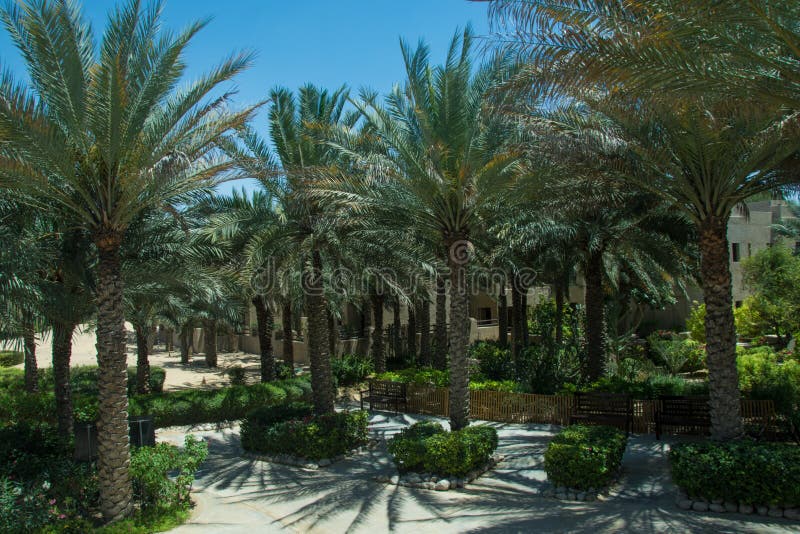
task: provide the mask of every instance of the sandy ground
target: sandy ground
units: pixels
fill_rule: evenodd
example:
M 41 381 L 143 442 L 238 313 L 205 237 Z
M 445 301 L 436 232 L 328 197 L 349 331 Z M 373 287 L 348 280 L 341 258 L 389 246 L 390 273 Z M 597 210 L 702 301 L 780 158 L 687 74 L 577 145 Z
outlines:
M 218 353 L 218 366 L 215 370 L 207 367 L 202 354 L 193 354 L 189 365 L 180 364 L 180 354 L 177 350 L 167 353 L 162 346 L 157 345 L 150 357 L 150 365 L 162 367 L 166 370 L 165 390 L 173 390 L 203 387 L 217 387 L 230 384 L 225 371 L 234 365 L 240 365 L 246 369 L 248 382 L 257 382 L 259 378 L 259 359 L 257 355 L 241 353 Z M 76 332 L 73 339 L 72 366 L 97 365 L 94 330 L 87 330 Z M 51 367 L 52 340 L 51 336 L 37 337 L 37 363 L 40 368 Z M 127 358 L 129 366 L 136 366 L 135 346 L 128 344 L 127 348 L 128 354 Z M 125 326 L 132 331 L 130 324 Z M 24 367 L 20 363 L 19 368 Z

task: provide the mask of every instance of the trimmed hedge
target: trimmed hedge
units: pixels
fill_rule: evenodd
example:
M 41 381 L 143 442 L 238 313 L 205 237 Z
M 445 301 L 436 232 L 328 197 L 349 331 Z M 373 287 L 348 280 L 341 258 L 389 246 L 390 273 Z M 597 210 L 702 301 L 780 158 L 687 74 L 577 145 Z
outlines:
M 327 414 L 301 420 L 296 419 L 279 422 L 263 427 L 246 420 L 242 423 L 241 437 L 242 445 L 245 450 L 258 453 L 275 454 L 287 454 L 313 460 L 332 459 L 368 442 L 368 414 L 365 410 Z M 288 414 L 289 409 L 284 414 Z
M 311 392 L 310 384 L 307 379 L 298 378 L 268 383 L 262 383 L 246 386 L 234 386 L 212 390 L 185 390 L 167 393 L 144 395 L 131 398 L 129 411 L 131 415 L 141 415 L 150 414 L 154 416 L 156 427 L 187 425 L 237 420 L 245 417 L 247 413 L 258 407 L 265 406 L 273 406 L 288 402 L 309 400 Z
M 781 505 L 785 507 L 800 506 L 800 447 L 788 444 L 737 441 L 722 443 L 705 441 L 675 445 L 669 455 L 673 481 L 692 498 L 709 500 L 719 499 L 750 505 Z
M 260 432 L 275 424 L 291 420 L 300 420 L 312 417 L 313 413 L 313 404 L 306 402 L 290 402 L 290 403 L 274 406 L 263 406 L 250 411 L 242 422 L 242 434 L 251 434 Z
M 472 426 L 453 432 L 447 432 L 438 423 L 424 422 L 415 424 L 396 435 L 389 443 L 388 447 L 399 470 L 403 472 L 412 471 L 424 471 L 445 476 L 462 476 L 487 463 L 498 445 L 497 431 L 493 427 L 485 426 Z
M 0 367 L 12 367 L 21 364 L 24 360 L 24 353 L 19 351 L 0 351 Z
M 552 439 L 544 455 L 544 466 L 549 480 L 556 486 L 563 486 L 580 490 L 599 489 L 612 482 L 621 465 L 622 459 L 626 446 L 627 438 L 623 432 L 615 428 L 606 426 L 590 426 L 575 425 L 566 428 Z

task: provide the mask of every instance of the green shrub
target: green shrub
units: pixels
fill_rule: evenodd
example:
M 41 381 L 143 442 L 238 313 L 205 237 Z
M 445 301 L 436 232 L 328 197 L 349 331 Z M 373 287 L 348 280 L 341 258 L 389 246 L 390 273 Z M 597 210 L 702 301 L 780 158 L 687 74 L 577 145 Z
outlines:
M 434 435 L 424 441 L 426 449 L 424 461 L 424 469 L 430 472 L 448 476 L 463 476 L 474 469 L 486 463 L 498 445 L 497 431 L 493 427 L 485 426 L 472 426 L 457 431 Z
M 800 447 L 794 445 L 743 441 L 720 443 L 707 441 L 674 445 L 669 456 L 673 481 L 691 497 L 710 500 L 717 499 L 752 505 L 772 505 L 795 506 L 800 505 Z
M 150 414 L 154 416 L 156 426 L 161 427 L 237 420 L 242 418 L 253 409 L 262 406 L 273 406 L 287 402 L 308 400 L 310 396 L 310 385 L 307 379 L 299 378 L 289 380 L 243 386 L 234 386 L 212 390 L 184 390 L 166 393 L 138 396 L 130 399 L 130 414 L 135 415 Z
M 480 341 L 473 344 L 469 350 L 468 357 L 479 360 L 479 372 L 489 380 L 498 381 L 509 380 L 514 378 L 514 362 L 509 349 L 500 347 L 496 342 L 488 341 Z
M 647 339 L 651 352 L 655 357 L 655 362 L 660 365 L 664 366 L 671 374 L 675 375 L 682 371 L 694 371 L 704 367 L 705 359 L 705 352 L 697 341 L 690 339 L 681 339 L 673 334 L 669 339 L 665 339 L 658 335 L 658 333 L 652 333 Z
M 190 435 L 185 437 L 185 444 L 183 449 L 162 442 L 153 447 L 143 447 L 135 449 L 131 456 L 130 472 L 134 483 L 135 494 L 143 508 L 153 508 L 170 509 L 178 507 L 187 507 L 190 503 L 190 492 L 195 473 L 208 454 L 207 443 Z
M 235 365 L 227 370 L 226 373 L 229 378 L 231 386 L 237 386 L 246 385 L 246 371 L 243 367 L 239 365 Z
M 19 351 L 0 351 L 0 367 L 12 367 L 21 364 L 24 360 L 24 353 Z
M 544 465 L 548 478 L 554 485 L 583 490 L 591 488 L 599 489 L 609 484 L 614 478 L 620 467 L 626 446 L 627 439 L 624 433 L 615 428 L 603 426 L 572 426 L 565 429 L 553 438 L 544 454 Z
M 249 424 L 243 425 L 242 446 L 249 451 L 270 454 L 288 454 L 313 460 L 330 459 L 343 454 L 367 442 L 368 438 L 368 413 L 364 411 L 355 411 L 351 412 L 340 412 L 318 416 L 308 419 L 279 422 L 265 428 L 257 428 Z
M 682 377 L 663 375 L 654 375 L 642 380 L 627 381 L 619 377 L 604 377 L 584 389 L 588 391 L 598 391 L 612 393 L 622 393 L 627 394 L 636 399 L 655 399 L 662 395 L 708 395 L 708 383 L 703 381 L 688 380 Z
M 518 392 L 522 391 L 522 385 L 512 380 L 505 380 L 501 381 L 493 380 L 488 380 L 474 381 L 470 380 L 469 386 L 471 390 L 483 390 L 505 392 Z
M 693 301 L 689 316 L 686 320 L 686 328 L 690 333 L 691 339 L 702 344 L 706 343 L 705 328 L 705 324 L 706 308 L 704 303 Z
M 38 424 L 21 424 L 0 428 L 0 532 L 36 532 L 46 528 L 52 528 L 54 532 L 62 532 L 72 528 L 77 532 L 88 531 L 86 519 L 95 511 L 98 497 L 96 476 L 93 465 L 75 463 L 71 460 L 72 450 L 69 442 L 61 438 L 52 426 Z
M 444 476 L 464 476 L 470 471 L 486 463 L 498 445 L 497 431 L 491 426 L 472 426 L 453 432 L 447 432 L 437 423 L 417 423 L 393 437 L 388 446 L 399 471 L 425 471 Z
M 388 450 L 393 456 L 396 465 L 401 472 L 422 470 L 424 464 L 426 451 L 425 440 L 430 437 L 437 434 L 444 433 L 445 429 L 438 423 L 434 422 L 419 422 L 403 430 L 392 438 L 388 444 Z
M 449 372 L 430 368 L 423 368 L 409 367 L 409 368 L 381 373 L 376 376 L 377 380 L 393 381 L 438 387 L 447 387 L 449 384 Z
M 374 371 L 374 367 L 372 359 L 366 356 L 361 356 L 354 354 L 346 354 L 339 358 L 332 358 L 332 370 L 335 381 L 338 386 L 349 386 L 363 381 Z
M 243 448 L 250 450 L 258 445 L 250 440 L 257 440 L 259 436 L 270 427 L 278 423 L 293 420 L 303 420 L 309 418 L 313 415 L 313 407 L 310 403 L 300 402 L 292 402 L 290 403 L 274 406 L 262 406 L 248 412 L 241 424 L 241 439 Z
M 800 362 L 793 359 L 781 361 L 781 356 L 775 353 L 772 349 L 765 347 L 760 347 L 740 353 L 737 358 L 740 388 L 746 397 L 753 399 L 773 400 L 776 410 L 784 423 L 796 429 L 800 428 Z

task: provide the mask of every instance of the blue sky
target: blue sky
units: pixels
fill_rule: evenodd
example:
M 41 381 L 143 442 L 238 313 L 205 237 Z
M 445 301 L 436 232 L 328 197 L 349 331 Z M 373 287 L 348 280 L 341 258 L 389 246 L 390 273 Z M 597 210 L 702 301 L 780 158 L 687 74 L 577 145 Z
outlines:
M 484 35 L 489 31 L 485 3 L 462 0 L 199 0 L 165 0 L 164 26 L 178 30 L 193 20 L 209 16 L 214 17 L 207 28 L 197 36 L 187 54 L 188 78 L 205 71 L 232 52 L 243 49 L 257 51 L 255 66 L 239 78 L 237 101 L 243 104 L 256 102 L 264 98 L 270 88 L 278 84 L 294 89 L 308 81 L 331 89 L 346 83 L 355 90 L 365 86 L 384 92 L 403 79 L 403 67 L 399 47 L 400 36 L 414 44 L 422 38 L 431 46 L 433 57 L 437 62 L 443 59 L 455 28 L 471 23 L 477 35 Z M 111 1 L 83 0 L 84 10 L 99 39 Z M 4 31 L 0 37 L 0 64 L 22 74 L 23 65 Z M 265 129 L 262 118 L 258 129 Z M 228 190 L 232 186 L 228 184 L 221 189 Z

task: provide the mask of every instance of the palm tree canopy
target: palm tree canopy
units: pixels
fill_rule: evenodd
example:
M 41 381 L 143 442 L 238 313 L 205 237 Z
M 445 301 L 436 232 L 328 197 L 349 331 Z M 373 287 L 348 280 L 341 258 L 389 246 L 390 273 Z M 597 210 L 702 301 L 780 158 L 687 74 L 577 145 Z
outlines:
M 230 163 L 216 155 L 217 141 L 224 132 L 240 126 L 249 116 L 253 107 L 237 113 L 227 110 L 228 92 L 214 97 L 226 83 L 250 64 L 251 54 L 234 54 L 209 73 L 185 87 L 178 87 L 185 70 L 183 58 L 187 45 L 206 23 L 196 22 L 177 34 L 161 29 L 162 2 L 155 2 L 146 7 L 138 0 L 130 0 L 111 12 L 107 28 L 96 48 L 93 33 L 73 2 L 9 4 L 2 11 L 2 21 L 26 63 L 31 85 L 17 84 L 7 71 L 0 80 L 0 138 L 5 140 L 0 151 L 0 185 L 30 192 L 40 206 L 57 207 L 79 225 L 95 233 L 121 233 L 141 211 L 178 201 L 187 192 L 213 185 L 216 177 L 230 168 Z

